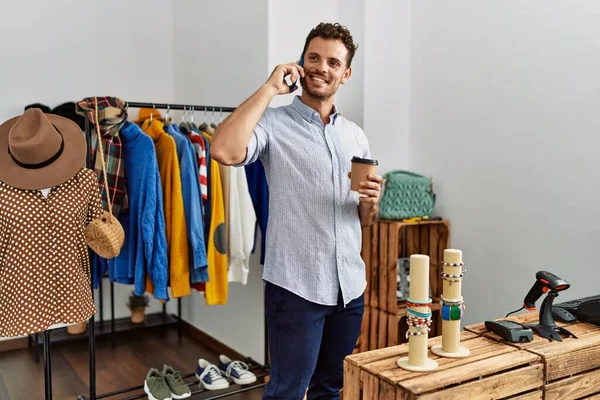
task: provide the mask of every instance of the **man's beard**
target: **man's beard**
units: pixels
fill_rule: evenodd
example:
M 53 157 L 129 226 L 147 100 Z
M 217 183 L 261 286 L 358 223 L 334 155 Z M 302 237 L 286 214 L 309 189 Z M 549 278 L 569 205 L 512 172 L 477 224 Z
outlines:
M 309 96 L 313 98 L 321 101 L 326 100 L 330 98 L 335 94 L 336 90 L 334 89 L 331 90 L 324 93 L 317 93 L 312 90 L 311 89 L 307 83 L 305 78 L 300 78 L 300 82 L 304 92 L 306 92 Z

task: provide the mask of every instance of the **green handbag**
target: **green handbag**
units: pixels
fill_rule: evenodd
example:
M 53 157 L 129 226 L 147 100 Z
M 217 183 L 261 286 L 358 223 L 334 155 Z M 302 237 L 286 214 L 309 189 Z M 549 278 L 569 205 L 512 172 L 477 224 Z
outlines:
M 379 218 L 389 220 L 398 220 L 407 218 L 424 217 L 429 217 L 433 216 L 435 201 L 435 194 L 433 190 L 433 179 L 413 172 L 402 170 L 395 170 L 384 175 L 384 189 L 382 197 L 379 204 Z

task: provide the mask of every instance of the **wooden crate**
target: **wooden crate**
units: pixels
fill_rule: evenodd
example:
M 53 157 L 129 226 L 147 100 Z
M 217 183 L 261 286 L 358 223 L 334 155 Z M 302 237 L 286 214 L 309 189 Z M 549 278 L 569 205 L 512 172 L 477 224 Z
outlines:
M 542 399 L 543 367 L 540 356 L 469 332 L 463 331 L 461 335 L 461 344 L 471 350 L 470 356 L 462 359 L 440 358 L 429 351 L 429 357 L 440 363 L 438 369 L 430 372 L 412 372 L 399 368 L 396 363 L 398 359 L 408 354 L 408 343 L 349 356 L 344 360 L 344 400 L 422 400 L 439 399 L 448 400 L 509 399 Z M 429 347 L 441 343 L 441 336 L 429 339 Z
M 557 399 L 564 400 L 600 397 L 600 327 L 594 325 L 579 322 L 568 324 L 557 321 L 557 325 L 563 326 L 577 336 L 577 338 L 563 338 L 563 342 L 555 341 L 551 342 L 534 333 L 534 340 L 527 343 L 506 343 L 518 349 L 527 351 L 541 357 L 545 365 L 544 374 L 544 398 L 550 400 Z M 496 334 L 488 332 L 483 323 L 466 326 L 465 330 L 502 343 L 505 341 Z M 538 313 L 528 313 L 509 318 L 521 323 L 536 323 L 538 319 Z
M 400 257 L 408 257 L 413 254 L 425 254 L 430 256 L 431 267 L 430 272 L 430 282 L 434 303 L 432 307 L 435 321 L 430 335 L 434 336 L 441 332 L 441 320 L 439 316 L 439 302 L 443 283 L 439 278 L 441 269 L 440 264 L 443 259 L 443 251 L 449 247 L 449 222 L 445 220 L 439 221 L 404 222 L 379 220 L 370 227 L 363 229 L 361 255 L 366 265 L 367 289 L 365 293 L 365 311 L 358 346 L 360 352 L 392 346 L 406 342 L 405 334 L 406 328 L 406 306 L 404 301 L 398 301 L 396 293 L 397 262 Z
M 397 313 L 399 307 L 404 306 L 404 302 L 397 300 L 396 292 L 397 262 L 399 258 L 408 257 L 414 254 L 424 254 L 430 256 L 430 285 L 433 299 L 439 299 L 442 292 L 442 281 L 440 277 L 441 268 L 440 264 L 443 260 L 443 251 L 449 247 L 449 224 L 448 220 L 436 221 L 425 221 L 410 223 L 395 221 L 383 221 L 379 220 L 373 225 L 370 237 L 371 245 L 371 264 L 369 293 L 370 293 L 370 306 L 392 313 Z

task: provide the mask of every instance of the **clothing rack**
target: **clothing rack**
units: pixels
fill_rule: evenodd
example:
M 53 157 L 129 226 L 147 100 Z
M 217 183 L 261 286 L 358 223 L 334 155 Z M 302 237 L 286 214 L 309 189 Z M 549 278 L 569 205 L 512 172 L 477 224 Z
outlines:
M 126 393 L 143 389 L 144 384 L 98 395 L 96 391 L 95 326 L 95 318 L 93 314 L 88 323 L 89 350 L 89 371 L 90 393 L 88 398 L 83 395 L 78 396 L 78 400 L 94 400 L 107 398 Z M 257 383 L 237 389 L 232 385 L 230 391 L 204 398 L 203 400 L 214 400 L 224 398 L 247 391 L 266 386 L 266 383 L 258 383 L 261 379 L 267 376 L 269 371 L 268 360 L 268 349 L 267 324 L 266 317 L 264 317 L 264 356 L 265 364 L 262 365 L 249 357 L 245 359 L 251 370 L 260 370 L 264 372 L 256 374 Z M 229 107 L 162 103 L 133 102 L 126 102 L 126 108 L 150 108 L 166 110 L 202 111 L 223 112 L 233 112 L 236 107 Z M 111 281 L 111 342 L 114 349 L 114 287 Z M 46 400 L 51 400 L 50 362 L 49 351 L 49 336 L 47 333 L 48 349 L 44 352 L 48 351 L 47 364 L 48 371 L 45 376 L 46 380 L 46 387 L 50 392 L 50 397 L 46 397 Z M 180 338 L 182 334 L 181 298 L 178 298 L 178 334 Z M 85 133 L 87 142 L 91 144 L 91 132 L 89 119 L 85 116 Z M 86 160 L 87 167 L 92 168 L 92 150 L 89 145 Z M 103 323 L 102 307 L 102 281 L 99 286 L 100 302 L 100 322 Z M 145 398 L 145 393 L 127 398 L 129 400 Z M 192 390 L 192 396 L 206 392 L 206 390 Z M 182 377 L 186 380 L 195 376 L 195 371 Z M 94 293 L 94 284 L 92 278 L 91 284 L 92 296 Z M 163 303 L 163 315 L 166 315 L 166 304 Z M 90 253 L 90 267 L 92 264 L 92 253 Z

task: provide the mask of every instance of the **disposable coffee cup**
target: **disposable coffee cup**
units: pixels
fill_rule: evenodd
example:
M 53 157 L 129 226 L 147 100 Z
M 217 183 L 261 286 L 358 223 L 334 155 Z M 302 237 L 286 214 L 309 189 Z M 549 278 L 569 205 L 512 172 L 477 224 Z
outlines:
M 378 165 L 378 161 L 377 160 L 361 158 L 354 156 L 351 161 L 352 162 L 351 173 L 351 185 L 350 190 L 358 192 L 359 188 L 360 181 L 368 181 L 368 174 L 375 173 Z

